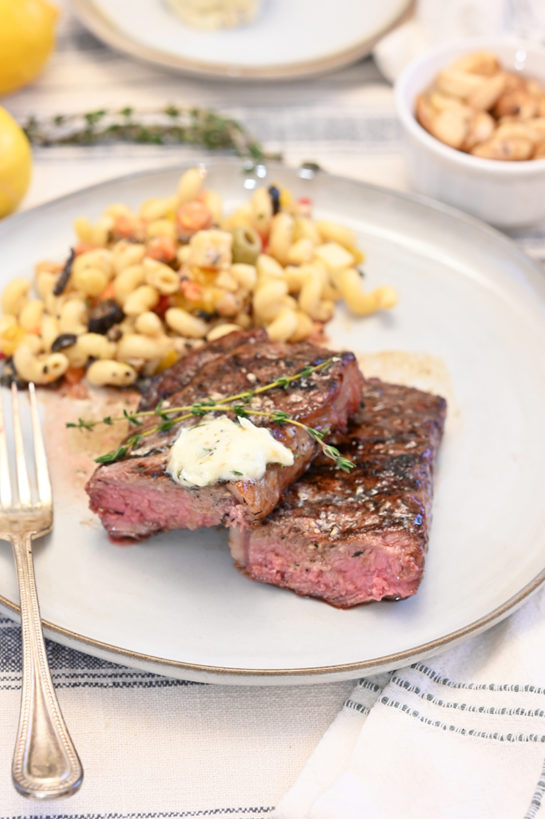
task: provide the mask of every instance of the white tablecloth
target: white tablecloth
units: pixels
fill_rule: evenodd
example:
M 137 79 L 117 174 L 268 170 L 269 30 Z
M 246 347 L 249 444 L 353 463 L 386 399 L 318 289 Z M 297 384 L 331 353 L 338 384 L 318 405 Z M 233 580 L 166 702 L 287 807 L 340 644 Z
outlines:
M 49 642 L 48 646 L 53 677 L 68 724 L 84 764 L 85 780 L 80 792 L 65 802 L 53 804 L 30 802 L 17 795 L 10 782 L 10 762 L 18 712 L 21 661 L 19 628 L 8 615 L 0 617 L 0 819 L 31 817 L 98 819 L 180 819 L 184 817 L 266 817 L 297 779 L 306 761 L 354 688 L 352 682 L 282 688 L 208 686 L 169 679 L 112 664 Z M 289 165 L 315 159 L 326 170 L 402 189 L 406 187 L 391 90 L 370 59 L 326 77 L 264 86 L 199 80 L 168 73 L 118 55 L 98 42 L 78 24 L 64 4 L 56 52 L 39 82 L 1 101 L 17 119 L 128 105 L 138 108 L 173 103 L 215 107 L 240 119 L 270 151 L 280 151 Z M 36 149 L 33 182 L 23 206 L 28 207 L 84 185 L 137 169 L 152 168 L 200 157 L 201 152 L 193 148 L 122 145 L 113 147 Z M 516 237 L 530 254 L 545 259 L 545 223 Z M 367 814 L 354 802 L 339 818 Z M 305 775 L 312 780 L 318 767 L 315 759 Z M 367 706 L 347 706 L 361 715 Z

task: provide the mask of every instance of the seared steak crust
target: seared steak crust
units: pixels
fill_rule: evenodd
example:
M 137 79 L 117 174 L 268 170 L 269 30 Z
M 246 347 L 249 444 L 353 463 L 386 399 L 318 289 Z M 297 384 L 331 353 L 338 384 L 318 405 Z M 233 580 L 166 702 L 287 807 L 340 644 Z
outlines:
M 273 434 L 295 453 L 294 466 L 270 465 L 261 481 L 251 482 L 243 480 L 216 484 L 202 489 L 187 489 L 177 484 L 164 472 L 171 443 L 179 432 L 179 427 L 147 437 L 123 460 L 97 468 L 87 485 L 91 509 L 97 512 L 111 537 L 118 540 L 137 540 L 165 530 L 248 522 L 265 516 L 275 507 L 284 489 L 304 472 L 317 450 L 317 446 L 304 430 L 288 425 L 271 425 L 263 416 L 249 415 L 254 424 L 269 426 Z M 263 331 L 229 334 L 222 343 L 206 345 L 168 371 L 152 385 L 152 399 L 143 398 L 143 406 L 154 406 L 159 398 L 163 400 L 163 409 L 190 405 L 211 395 L 216 399 L 257 388 L 283 376 L 293 375 L 308 365 L 316 365 L 333 356 L 335 360 L 325 369 L 299 380 L 290 386 L 255 396 L 247 406 L 248 411 L 282 411 L 307 425 L 319 428 L 344 429 L 348 419 L 359 406 L 363 379 L 352 353 L 335 354 L 307 342 L 286 345 L 263 340 Z M 158 418 L 150 417 L 136 432 L 141 433 L 156 425 Z M 195 418 L 182 423 L 189 425 L 199 421 Z
M 324 456 L 319 456 L 300 480 L 287 489 L 281 502 L 268 518 L 245 529 L 231 529 L 230 544 L 235 562 L 253 579 L 291 589 L 299 594 L 321 598 L 336 606 L 347 607 L 372 600 L 404 598 L 416 593 L 423 571 L 431 513 L 434 461 L 442 437 L 446 408 L 444 399 L 415 389 L 383 383 L 375 378 L 364 383 L 362 407 L 339 442 L 340 450 L 357 465 L 350 474 L 341 473 Z
M 267 335 L 265 329 L 258 329 L 247 332 L 233 332 L 221 337 L 215 341 L 206 344 L 186 355 L 158 376 L 154 378 L 150 386 L 142 397 L 138 409 L 142 411 L 150 410 L 157 406 L 158 402 L 167 398 L 177 392 L 190 383 L 202 367 L 222 358 L 244 342 L 250 340 L 254 343 L 267 341 Z

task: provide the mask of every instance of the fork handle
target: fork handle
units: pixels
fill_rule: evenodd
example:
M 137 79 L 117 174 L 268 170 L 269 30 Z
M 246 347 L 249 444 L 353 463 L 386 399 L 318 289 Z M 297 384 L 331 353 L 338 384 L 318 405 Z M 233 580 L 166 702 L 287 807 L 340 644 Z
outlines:
M 72 794 L 80 787 L 83 776 L 83 769 L 63 718 L 56 696 L 49 671 L 43 635 L 33 565 L 31 534 L 22 533 L 14 535 L 11 543 L 16 565 L 20 596 L 23 654 L 23 671 L 20 715 L 12 765 L 12 776 L 15 787 L 22 795 L 38 799 L 53 799 Z

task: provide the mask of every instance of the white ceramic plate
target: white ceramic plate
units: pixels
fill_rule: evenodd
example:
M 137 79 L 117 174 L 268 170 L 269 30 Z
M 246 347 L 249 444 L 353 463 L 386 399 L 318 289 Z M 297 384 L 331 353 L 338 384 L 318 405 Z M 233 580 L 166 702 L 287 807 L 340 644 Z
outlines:
M 382 0 L 379 4 L 368 0 L 337 0 L 333 11 L 330 3 L 321 3 L 314 0 L 262 0 L 259 14 L 253 22 L 239 28 L 216 31 L 203 31 L 183 24 L 162 0 L 72 0 L 74 10 L 82 22 L 98 37 L 116 49 L 141 59 L 186 72 L 221 78 L 274 79 L 320 74 L 341 67 L 369 54 L 377 40 L 399 22 L 411 4 L 411 0 Z
M 380 603 L 344 611 L 248 580 L 232 567 L 224 531 L 175 532 L 129 547 L 112 546 L 87 507 L 81 478 L 72 474 L 66 439 L 48 440 L 55 476 L 56 520 L 53 536 L 36 551 L 36 567 L 42 610 L 48 633 L 59 641 L 122 662 L 174 676 L 226 683 L 280 683 L 353 677 L 413 661 L 491 625 L 511 611 L 545 579 L 545 513 L 542 484 L 545 443 L 542 414 L 545 403 L 545 279 L 540 269 L 501 234 L 442 205 L 320 173 L 309 181 L 290 169 L 275 167 L 265 176 L 315 200 L 316 214 L 353 226 L 367 255 L 367 287 L 389 282 L 399 290 L 399 305 L 392 313 L 353 320 L 340 308 L 330 330 L 335 344 L 367 353 L 365 369 L 444 392 L 449 402 L 448 422 L 437 469 L 434 514 L 425 578 L 416 597 L 400 603 Z M 180 169 L 169 169 L 122 178 L 64 197 L 0 224 L 3 255 L 2 278 L 29 274 L 39 258 L 63 259 L 73 238 L 71 225 L 76 214 L 96 218 L 112 200 L 133 204 L 173 191 Z M 236 160 L 210 163 L 208 185 L 222 193 L 229 208 L 246 198 L 245 179 Z M 0 604 L 14 612 L 18 595 L 8 547 L 0 551 Z M 65 412 L 54 397 L 48 415 Z M 68 413 L 76 418 L 83 411 L 77 403 Z

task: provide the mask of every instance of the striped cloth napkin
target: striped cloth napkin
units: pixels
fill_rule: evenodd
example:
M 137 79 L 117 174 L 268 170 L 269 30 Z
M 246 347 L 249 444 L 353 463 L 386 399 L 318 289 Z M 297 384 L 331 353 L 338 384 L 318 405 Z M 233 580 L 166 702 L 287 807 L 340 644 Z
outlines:
M 543 589 L 512 617 L 487 632 L 433 658 L 393 672 L 358 681 L 342 709 L 311 756 L 293 788 L 283 797 L 273 815 L 276 819 L 386 819 L 390 817 L 417 819 L 427 816 L 443 819 L 531 819 L 545 815 L 545 593 Z

